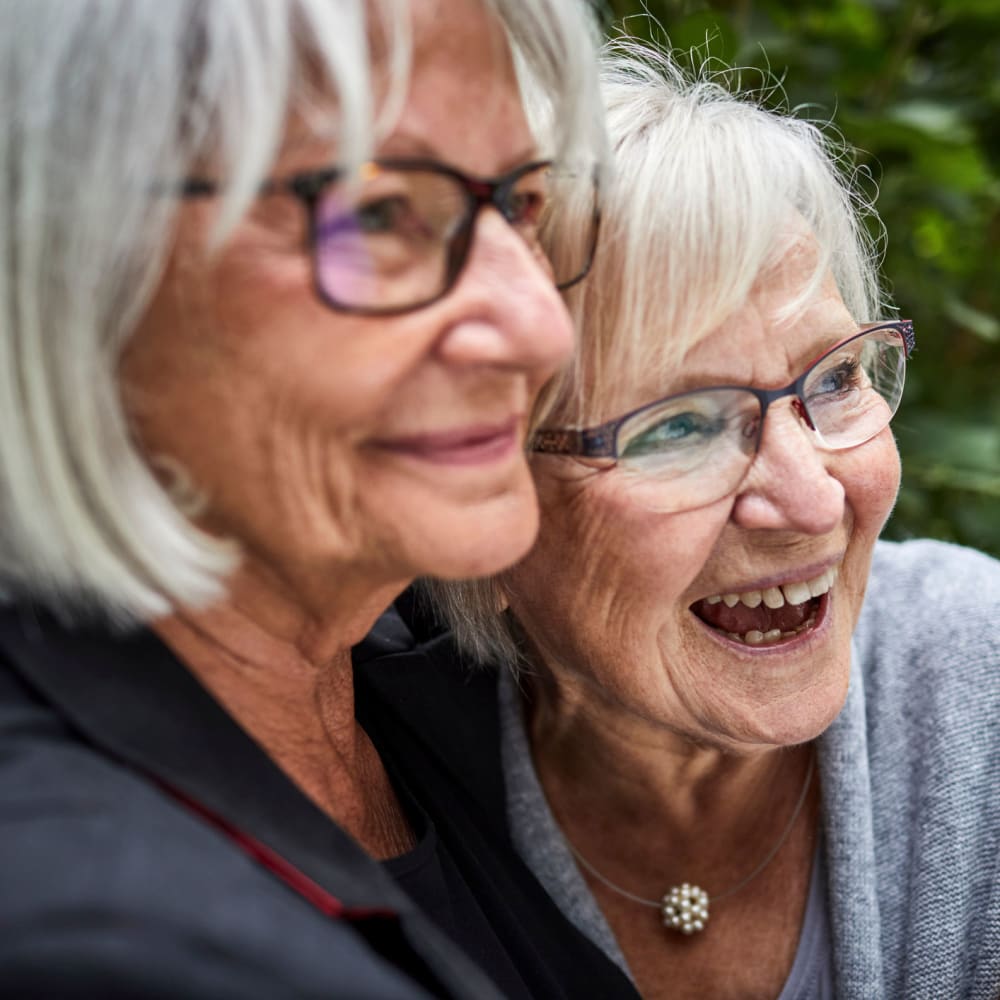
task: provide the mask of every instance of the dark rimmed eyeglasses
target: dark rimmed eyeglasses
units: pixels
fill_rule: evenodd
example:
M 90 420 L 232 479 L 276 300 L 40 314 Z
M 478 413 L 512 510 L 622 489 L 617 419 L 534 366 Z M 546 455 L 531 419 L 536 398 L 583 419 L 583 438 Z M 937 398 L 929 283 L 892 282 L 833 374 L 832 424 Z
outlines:
M 570 287 L 586 275 L 593 259 L 599 226 L 598 176 L 596 168 L 573 169 L 548 160 L 531 162 L 497 178 L 477 178 L 435 161 L 416 159 L 379 159 L 363 163 L 356 173 L 334 167 L 271 181 L 261 187 L 261 194 L 289 194 L 302 201 L 308 212 L 308 233 L 316 291 L 322 301 L 338 311 L 367 315 L 391 315 L 419 309 L 444 297 L 456 283 L 468 259 L 480 210 L 492 206 L 513 227 L 559 290 Z M 183 197 L 207 197 L 217 195 L 221 186 L 214 181 L 192 177 L 180 186 Z
M 597 460 L 597 466 L 621 469 L 625 486 L 642 506 L 661 512 L 680 512 L 710 504 L 734 492 L 746 476 L 759 449 L 768 407 L 788 395 L 820 448 L 836 452 L 866 443 L 887 427 L 899 405 L 904 385 L 906 361 L 916 345 L 912 321 L 902 320 L 867 327 L 820 355 L 798 378 L 783 388 L 764 390 L 749 386 L 715 386 L 673 395 L 648 404 L 598 426 L 581 429 L 541 429 L 532 438 L 531 451 Z

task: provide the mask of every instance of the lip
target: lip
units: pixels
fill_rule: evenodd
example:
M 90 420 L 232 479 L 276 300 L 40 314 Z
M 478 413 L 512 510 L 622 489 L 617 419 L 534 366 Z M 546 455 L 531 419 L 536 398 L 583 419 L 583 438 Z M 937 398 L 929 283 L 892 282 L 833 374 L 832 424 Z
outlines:
M 791 638 L 774 643 L 754 646 L 731 639 L 724 633 L 711 627 L 692 612 L 691 615 L 706 634 L 729 651 L 741 654 L 747 658 L 772 657 L 793 653 L 822 639 L 830 627 L 831 590 L 820 597 L 816 615 L 816 622 L 812 627 Z
M 440 466 L 470 466 L 490 464 L 509 457 L 520 445 L 520 431 L 522 420 L 520 415 L 515 415 L 501 422 L 472 424 L 460 428 L 416 434 L 375 441 L 374 446 L 384 451 Z
M 743 593 L 775 587 L 779 587 L 785 584 L 813 580 L 831 568 L 839 566 L 843 562 L 844 552 L 837 556 L 823 561 L 816 562 L 788 571 L 730 585 L 726 585 L 703 595 L 691 604 L 718 594 Z

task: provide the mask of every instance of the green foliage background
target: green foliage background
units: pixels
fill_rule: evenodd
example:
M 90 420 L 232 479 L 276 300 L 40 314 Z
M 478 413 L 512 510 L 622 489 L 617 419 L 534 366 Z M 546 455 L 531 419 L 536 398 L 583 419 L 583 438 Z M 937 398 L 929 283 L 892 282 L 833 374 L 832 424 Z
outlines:
M 810 119 L 832 121 L 858 153 L 858 163 L 869 168 L 879 191 L 877 207 L 889 234 L 884 269 L 900 314 L 915 321 L 919 348 L 909 369 L 906 393 L 894 426 L 903 459 L 903 488 L 885 535 L 895 538 L 932 536 L 978 547 L 1000 556 L 1000 168 L 1000 4 L 993 0 L 835 0 L 807 3 L 772 0 L 733 0 L 710 3 L 682 0 L 602 0 L 609 33 L 621 31 L 684 49 L 693 47 L 741 66 L 766 67 L 782 81 L 788 104 Z

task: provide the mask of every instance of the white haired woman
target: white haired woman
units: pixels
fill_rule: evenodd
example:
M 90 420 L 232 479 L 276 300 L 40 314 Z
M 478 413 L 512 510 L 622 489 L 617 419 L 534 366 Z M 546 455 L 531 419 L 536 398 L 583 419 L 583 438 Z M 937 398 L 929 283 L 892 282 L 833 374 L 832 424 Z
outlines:
M 381 660 L 371 676 L 387 703 L 396 698 L 414 746 L 457 701 L 465 706 L 464 745 L 451 750 L 453 784 L 500 823 L 566 914 L 651 998 L 992 998 L 1000 985 L 1000 902 L 997 895 L 1000 824 L 1000 564 L 978 553 L 932 542 L 877 543 L 896 496 L 900 469 L 890 426 L 914 341 L 911 323 L 888 319 L 861 215 L 864 205 L 815 126 L 766 110 L 704 76 L 690 80 L 657 55 L 641 52 L 610 57 L 603 87 L 616 163 L 604 206 L 604 244 L 587 285 L 570 295 L 583 340 L 576 367 L 554 381 L 536 415 L 534 473 L 543 511 L 539 539 L 528 557 L 490 583 L 443 590 L 459 643 L 472 657 L 515 668 L 464 680 L 451 678 L 452 638 L 439 637 L 415 655 L 438 663 L 415 683 L 414 653 Z
M 482 829 L 460 844 L 441 837 L 355 718 L 350 650 L 389 600 L 417 574 L 465 575 L 497 571 L 524 553 L 535 535 L 538 508 L 521 441 L 537 389 L 570 352 L 573 331 L 558 292 L 586 272 L 596 233 L 596 173 L 602 143 L 590 27 L 576 0 L 8 0 L 0 6 L 0 581 L 0 992 L 14 996 L 300 997 L 579 996 L 587 961 L 561 972 L 545 962 L 577 941 L 516 856 Z M 558 232 L 564 194 L 587 204 L 572 260 L 549 260 L 542 236 Z M 538 117 L 527 123 L 521 88 Z

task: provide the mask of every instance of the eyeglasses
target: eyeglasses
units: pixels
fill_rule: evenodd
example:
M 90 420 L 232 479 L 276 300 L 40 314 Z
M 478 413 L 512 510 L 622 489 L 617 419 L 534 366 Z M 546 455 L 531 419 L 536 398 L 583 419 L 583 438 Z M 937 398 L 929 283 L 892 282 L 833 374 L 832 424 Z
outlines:
M 906 360 L 916 346 L 912 322 L 905 320 L 874 325 L 839 343 L 810 364 L 803 374 L 784 388 L 765 390 L 747 386 L 718 386 L 678 394 L 658 400 L 601 425 L 583 429 L 542 429 L 532 437 L 531 451 L 606 460 L 623 473 L 623 485 L 643 507 L 660 512 L 678 512 L 705 506 L 734 492 L 743 481 L 759 449 L 767 407 L 786 396 L 814 434 L 817 446 L 830 451 L 846 450 L 869 441 L 887 426 L 897 409 L 903 390 Z
M 547 161 L 530 162 L 498 178 L 476 178 L 434 161 L 396 159 L 367 161 L 354 176 L 336 167 L 267 182 L 261 189 L 262 194 L 288 193 L 303 202 L 310 216 L 308 233 L 316 290 L 321 300 L 338 311 L 367 315 L 392 315 L 418 309 L 443 298 L 456 283 L 468 259 L 478 215 L 483 207 L 494 207 L 517 232 L 558 289 L 567 288 L 585 276 L 593 258 L 599 225 L 598 181 L 596 169 L 575 170 Z M 212 197 L 220 191 L 217 182 L 194 178 L 183 183 L 180 194 L 186 197 Z

